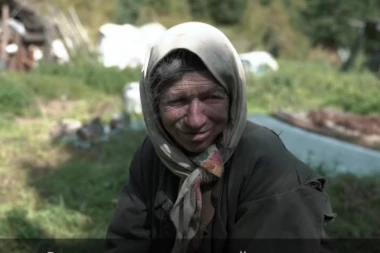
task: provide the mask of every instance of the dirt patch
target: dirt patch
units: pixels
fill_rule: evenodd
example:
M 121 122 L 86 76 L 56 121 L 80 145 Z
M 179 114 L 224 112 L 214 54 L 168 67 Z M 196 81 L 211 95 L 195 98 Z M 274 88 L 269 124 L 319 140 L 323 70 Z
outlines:
M 64 117 L 71 112 L 75 110 L 83 101 L 80 100 L 76 101 L 53 100 L 52 100 L 47 102 L 39 104 L 39 109 L 42 115 L 42 117 L 18 117 L 14 120 L 19 124 L 22 125 L 33 126 L 41 124 L 42 121 L 47 118 L 53 120 L 58 119 Z
M 38 105 L 38 110 L 41 112 L 42 116 L 34 117 L 18 117 L 15 119 L 18 124 L 25 125 L 36 125 L 40 124 L 42 120 L 49 119 L 47 120 L 57 121 L 67 117 L 70 118 L 70 115 L 74 113 L 75 115 L 78 113 L 78 109 L 83 110 L 85 101 L 81 100 L 57 100 L 59 99 L 45 102 Z M 113 114 L 121 109 L 116 105 L 118 104 L 113 101 L 109 101 L 100 103 L 89 107 L 86 111 L 83 111 L 84 114 L 91 118 L 92 118 L 106 114 Z
M 42 113 L 45 117 L 52 118 L 62 115 L 64 115 L 71 111 L 73 111 L 79 104 L 84 102 L 80 100 L 76 101 L 57 100 L 53 100 L 48 102 L 47 102 L 40 105 L 40 109 Z
M 107 113 L 111 113 L 115 111 L 115 104 L 110 102 L 105 102 L 93 107 L 89 109 L 91 110 L 88 111 L 90 115 L 101 115 Z
M 41 124 L 41 118 L 31 118 L 19 117 L 15 119 L 17 123 L 17 124 L 24 125 L 32 126 Z

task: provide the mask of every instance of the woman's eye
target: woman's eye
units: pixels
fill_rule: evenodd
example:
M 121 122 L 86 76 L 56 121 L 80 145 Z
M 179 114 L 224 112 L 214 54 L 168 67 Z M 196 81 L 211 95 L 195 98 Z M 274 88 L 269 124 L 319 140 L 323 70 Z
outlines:
M 208 99 L 215 100 L 219 100 L 223 98 L 219 95 L 210 95 L 206 98 Z
M 174 105 L 183 104 L 187 101 L 186 100 L 182 98 L 178 98 L 180 99 L 174 99 L 168 102 L 170 105 Z

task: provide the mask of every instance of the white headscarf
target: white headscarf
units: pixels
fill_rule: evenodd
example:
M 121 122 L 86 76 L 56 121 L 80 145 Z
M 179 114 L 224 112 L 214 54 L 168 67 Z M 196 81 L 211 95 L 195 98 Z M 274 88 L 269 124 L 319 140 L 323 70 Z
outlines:
M 202 165 L 184 154 L 170 139 L 157 117 L 153 102 L 154 101 L 152 87 L 150 87 L 150 79 L 152 73 L 162 59 L 170 53 L 179 49 L 185 49 L 197 55 L 204 63 L 210 72 L 225 89 L 229 97 L 229 118 L 228 123 L 222 134 L 218 150 L 224 164 L 231 157 L 239 141 L 244 130 L 247 116 L 246 101 L 246 85 L 244 69 L 238 54 L 228 38 L 218 29 L 210 25 L 199 22 L 187 22 L 175 26 L 167 30 L 152 48 L 148 55 L 142 70 L 142 76 L 140 86 L 140 93 L 144 118 L 148 133 L 158 155 L 165 166 L 183 180 L 178 196 L 171 213 L 172 220 L 177 230 L 177 239 L 184 239 L 191 240 L 199 230 L 200 211 L 203 204 L 196 197 L 197 192 L 195 188 L 199 187 L 199 183 L 206 183 L 214 180 L 215 176 L 207 172 Z M 180 251 L 186 250 L 186 246 L 183 247 Z M 216 147 L 210 147 L 213 151 Z

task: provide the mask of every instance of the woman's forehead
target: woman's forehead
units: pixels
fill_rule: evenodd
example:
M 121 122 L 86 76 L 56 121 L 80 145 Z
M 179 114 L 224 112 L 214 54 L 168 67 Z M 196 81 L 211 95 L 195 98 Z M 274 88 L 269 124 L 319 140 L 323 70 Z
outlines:
M 196 88 L 201 90 L 205 92 L 206 91 L 218 91 L 216 90 L 224 91 L 223 87 L 221 86 L 209 72 L 187 72 L 189 73 L 185 73 L 181 79 L 169 85 L 168 90 L 169 92 L 174 94 L 188 89 L 192 89 Z

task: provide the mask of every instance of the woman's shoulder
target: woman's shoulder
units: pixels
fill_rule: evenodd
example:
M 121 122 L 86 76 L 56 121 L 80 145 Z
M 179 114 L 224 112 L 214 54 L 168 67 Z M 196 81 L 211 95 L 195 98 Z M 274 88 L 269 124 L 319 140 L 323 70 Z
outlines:
M 151 171 L 156 171 L 158 167 L 162 166 L 161 165 L 160 161 L 156 152 L 155 151 L 153 144 L 149 136 L 146 136 L 136 150 L 133 159 L 136 162 L 132 163 L 131 170 L 138 170 L 143 174 L 148 175 L 152 175 Z
M 270 155 L 277 150 L 286 148 L 284 144 L 277 133 L 272 130 L 268 128 L 254 123 L 247 120 L 246 126 L 239 143 L 237 149 L 241 151 L 248 151 L 248 150 L 253 151 L 256 155 L 261 156 L 266 156 Z M 249 153 L 245 152 L 243 153 Z
M 143 140 L 140 145 L 138 149 L 139 154 L 140 156 L 145 158 L 152 157 L 156 156 L 156 153 L 152 142 L 149 136 L 147 135 Z
M 237 176 L 239 178 L 251 186 L 250 194 L 261 196 L 274 194 L 290 190 L 307 183 L 307 182 L 321 177 L 307 165 L 292 154 L 286 147 L 279 136 L 273 131 L 265 127 L 249 122 L 247 122 L 246 128 L 234 155 L 233 162 L 231 168 Z

